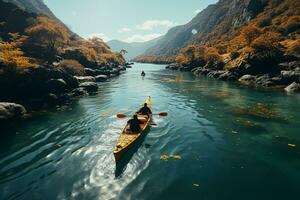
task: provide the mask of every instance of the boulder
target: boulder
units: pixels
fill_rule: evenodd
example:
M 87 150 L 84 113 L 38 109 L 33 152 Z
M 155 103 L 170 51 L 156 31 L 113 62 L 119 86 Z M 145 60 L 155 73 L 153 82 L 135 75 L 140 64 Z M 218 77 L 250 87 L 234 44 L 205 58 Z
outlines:
M 89 68 L 85 68 L 84 71 L 85 69 L 85 75 L 88 76 L 93 76 L 97 75 L 97 71 Z
M 225 73 L 225 71 L 221 70 L 217 70 L 219 71 L 210 71 L 207 75 L 208 77 L 217 78 L 221 75 Z
M 293 82 L 297 82 L 300 83 L 300 72 L 295 70 L 291 71 L 288 71 L 284 70 L 280 72 L 280 76 L 282 79 L 283 83 L 287 85 L 293 83 Z
M 247 74 L 245 76 L 244 74 L 241 78 L 240 77 L 238 81 L 243 84 L 248 85 L 254 84 L 256 79 L 256 76 L 251 75 Z
M 108 76 L 106 75 L 99 75 L 95 77 L 96 81 L 99 82 L 103 82 L 107 80 L 108 78 Z
M 52 93 L 50 93 L 46 95 L 44 99 L 44 102 L 49 105 L 54 105 L 58 104 L 59 100 L 59 98 L 57 97 L 58 96 Z
M 295 82 L 294 82 L 285 88 L 283 89 L 287 92 L 300 92 L 300 84 Z
M 91 82 L 96 82 L 96 81 L 95 77 L 91 76 L 73 76 L 80 82 L 78 83 Z
M 228 71 L 227 71 L 223 73 L 218 77 L 219 80 L 228 81 L 234 81 L 238 80 L 238 78 L 236 74 Z
M 86 89 L 88 93 L 92 93 L 97 91 L 98 90 L 98 86 L 97 83 L 93 82 L 83 82 L 85 83 L 81 83 L 80 82 L 79 87 L 85 88 Z
M 72 92 L 72 96 L 75 97 L 84 96 L 88 94 L 86 89 L 82 87 L 81 87 L 74 89 Z
M 65 90 L 67 85 L 65 81 L 62 79 L 50 79 L 50 80 L 46 82 L 46 87 L 48 92 L 51 92 L 56 94 L 61 93 Z
M 0 102 L 0 121 L 2 121 L 12 119 L 17 119 L 23 117 L 27 112 L 25 108 L 21 105 L 20 104 L 4 102 Z

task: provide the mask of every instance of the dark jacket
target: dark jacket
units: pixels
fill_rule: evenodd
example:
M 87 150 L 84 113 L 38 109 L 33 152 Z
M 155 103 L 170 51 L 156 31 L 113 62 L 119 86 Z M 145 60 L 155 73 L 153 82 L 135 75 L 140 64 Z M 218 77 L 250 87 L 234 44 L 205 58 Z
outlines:
M 152 114 L 151 110 L 147 107 L 143 107 L 137 112 L 143 115 L 147 115 Z
M 140 125 L 141 124 L 142 124 L 144 123 L 137 119 L 131 119 L 127 122 L 129 123 L 130 130 L 134 132 L 137 132 L 141 130 Z

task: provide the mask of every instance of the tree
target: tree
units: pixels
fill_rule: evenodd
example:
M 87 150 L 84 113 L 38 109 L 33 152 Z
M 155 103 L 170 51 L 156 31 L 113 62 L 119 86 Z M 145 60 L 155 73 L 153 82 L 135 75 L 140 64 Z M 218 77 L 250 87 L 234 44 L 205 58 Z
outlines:
M 36 24 L 26 29 L 26 32 L 29 36 L 29 41 L 30 43 L 41 47 L 45 50 L 46 58 L 49 61 L 53 61 L 54 58 L 58 51 L 58 48 L 63 46 L 68 43 L 68 41 L 70 37 L 70 35 L 68 31 L 63 25 L 58 22 L 47 17 L 37 17 L 36 22 Z
M 244 40 L 246 41 L 247 45 L 249 45 L 250 46 L 253 40 L 254 41 L 261 33 L 261 32 L 255 25 L 251 24 L 252 25 L 249 25 L 243 28 L 241 34 L 242 35 Z
M 120 54 L 124 55 L 128 53 L 125 49 L 121 49 Z

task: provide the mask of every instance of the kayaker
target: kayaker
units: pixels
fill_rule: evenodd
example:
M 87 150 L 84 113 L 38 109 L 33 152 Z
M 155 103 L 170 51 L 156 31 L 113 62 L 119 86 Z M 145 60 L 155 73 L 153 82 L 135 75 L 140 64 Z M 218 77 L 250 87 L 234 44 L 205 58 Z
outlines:
M 142 71 L 141 76 L 145 77 L 144 76 L 146 75 L 144 71 Z
M 143 122 L 139 120 L 137 115 L 136 113 L 133 117 L 133 119 L 131 119 L 128 121 L 129 127 L 132 132 L 139 132 L 141 130 L 140 125 L 141 124 L 143 124 Z
M 144 103 L 144 106 L 137 112 L 142 115 L 146 115 L 150 116 L 152 113 L 151 109 L 147 106 L 147 103 Z

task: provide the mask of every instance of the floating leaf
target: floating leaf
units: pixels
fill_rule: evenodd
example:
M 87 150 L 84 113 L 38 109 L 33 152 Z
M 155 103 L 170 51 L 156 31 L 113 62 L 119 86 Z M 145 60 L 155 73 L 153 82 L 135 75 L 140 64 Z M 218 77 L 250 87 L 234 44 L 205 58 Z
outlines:
M 177 155 L 170 155 L 170 157 L 172 157 L 177 160 L 181 160 L 182 159 L 181 156 Z
M 165 155 L 161 155 L 160 158 L 160 159 L 165 160 L 167 160 L 171 157 L 169 155 L 163 154 Z
M 292 148 L 296 147 L 296 144 L 288 144 L 289 147 L 294 147 Z

